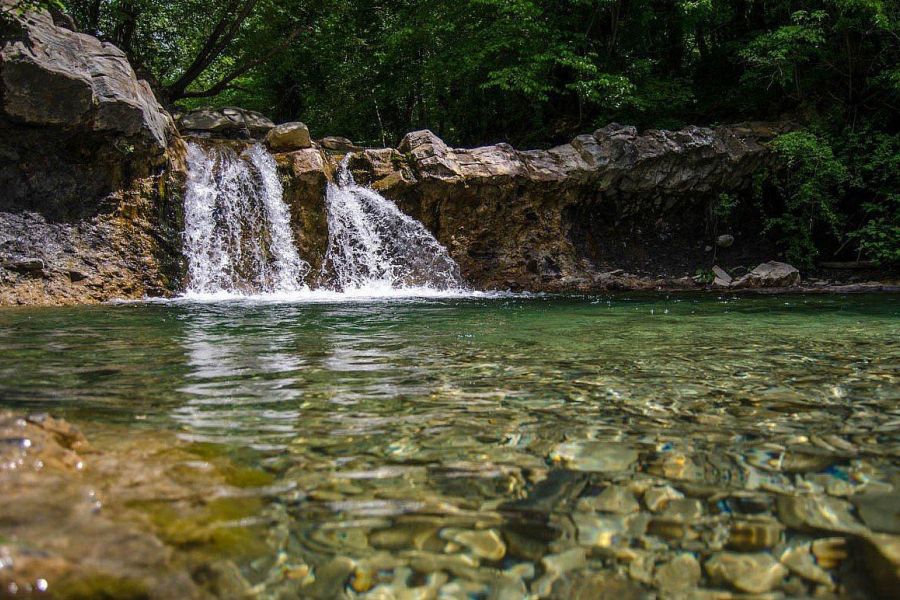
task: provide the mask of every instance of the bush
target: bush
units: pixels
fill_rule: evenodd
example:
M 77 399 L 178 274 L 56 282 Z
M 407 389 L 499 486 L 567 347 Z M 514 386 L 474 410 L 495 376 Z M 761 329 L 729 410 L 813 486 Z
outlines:
M 784 205 L 777 215 L 766 218 L 766 230 L 775 233 L 784 247 L 787 260 L 798 266 L 810 268 L 819 252 L 816 240 L 820 235 L 840 241 L 845 220 L 837 208 L 838 199 L 843 195 L 849 176 L 848 168 L 835 157 L 831 146 L 824 140 L 809 132 L 799 131 L 781 135 L 773 141 L 772 147 L 781 164 L 774 171 L 773 182 Z

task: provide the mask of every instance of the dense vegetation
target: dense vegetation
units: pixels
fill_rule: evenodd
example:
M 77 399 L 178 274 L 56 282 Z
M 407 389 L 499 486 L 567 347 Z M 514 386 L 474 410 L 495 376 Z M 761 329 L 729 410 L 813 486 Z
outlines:
M 339 134 L 369 144 L 392 144 L 409 129 L 429 128 L 455 145 L 507 141 L 522 146 L 548 145 L 614 120 L 646 127 L 669 127 L 753 119 L 791 119 L 800 129 L 777 140 L 774 150 L 790 168 L 771 175 L 768 185 L 778 190 L 776 205 L 764 205 L 769 231 L 784 241 L 789 259 L 808 265 L 813 259 L 868 258 L 887 263 L 900 261 L 900 4 L 897 0 L 221 0 L 40 0 L 25 2 L 64 5 L 82 29 L 121 46 L 165 102 L 184 106 L 234 104 L 262 111 L 277 120 L 304 119 L 317 134 Z

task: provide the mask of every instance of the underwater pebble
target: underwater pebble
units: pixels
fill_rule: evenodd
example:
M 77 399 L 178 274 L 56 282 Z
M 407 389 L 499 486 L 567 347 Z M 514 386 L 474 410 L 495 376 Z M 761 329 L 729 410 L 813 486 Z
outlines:
M 833 582 L 829 573 L 816 564 L 815 556 L 812 553 L 811 543 L 806 543 L 785 548 L 780 554 L 779 559 L 781 563 L 788 567 L 791 571 L 812 582 L 828 586 L 832 586 Z
M 701 577 L 701 569 L 700 564 L 692 554 L 684 553 L 677 556 L 657 569 L 653 579 L 654 585 L 664 593 L 672 593 L 683 592 L 696 587 Z
M 739 553 L 723 552 L 715 555 L 705 562 L 706 572 L 715 583 L 726 583 L 738 590 L 757 594 L 767 592 L 777 587 L 788 573 L 787 568 L 777 561 L 771 555 L 764 553 L 749 554 Z
M 580 499 L 577 506 L 578 510 L 586 511 L 589 510 L 619 514 L 628 514 L 636 512 L 640 509 L 640 505 L 631 490 L 624 486 L 612 485 L 604 489 L 599 495 L 595 496 L 584 497 Z
M 580 441 L 560 444 L 550 454 L 551 460 L 564 464 L 569 469 L 580 471 L 608 473 L 622 472 L 630 468 L 638 460 L 638 452 L 632 447 L 622 444 L 594 441 Z
M 474 555 L 492 561 L 500 561 L 506 554 L 506 545 L 498 532 L 492 529 L 486 530 L 469 530 L 446 528 L 440 532 L 441 537 L 466 547 L 470 549 Z
M 683 494 L 670 486 L 666 486 L 654 487 L 647 490 L 644 494 L 644 502 L 648 509 L 653 512 L 658 512 L 664 508 L 669 501 L 684 498 Z
M 780 540 L 784 527 L 776 521 L 736 521 L 731 524 L 726 544 L 730 549 L 743 552 L 756 551 L 774 547 Z
M 818 495 L 816 496 L 780 496 L 777 501 L 779 519 L 788 527 L 804 530 L 820 530 L 840 532 L 865 532 L 865 527 L 856 520 L 851 513 L 852 506 L 849 502 L 836 498 Z
M 893 493 L 883 494 L 867 494 L 851 497 L 851 502 L 855 505 L 860 516 L 865 524 L 874 531 L 882 533 L 900 534 L 900 493 L 894 491 Z
M 674 499 L 668 502 L 661 514 L 666 518 L 679 521 L 690 521 L 695 520 L 703 516 L 703 504 L 698 500 L 690 498 Z
M 830 538 L 822 538 L 815 540 L 811 544 L 811 551 L 816 558 L 817 564 L 826 569 L 836 569 L 848 557 L 846 542 L 846 538 L 835 537 Z

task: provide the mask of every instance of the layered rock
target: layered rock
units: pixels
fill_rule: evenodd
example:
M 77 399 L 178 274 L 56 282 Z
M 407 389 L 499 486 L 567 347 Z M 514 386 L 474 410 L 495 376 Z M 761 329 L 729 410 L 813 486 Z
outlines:
M 3 26 L 0 41 L 0 193 L 0 303 L 76 303 L 165 293 L 177 271 L 179 143 L 172 119 L 159 105 L 147 83 L 137 79 L 123 52 L 114 46 L 56 24 L 47 12 L 30 12 Z M 35 268 L 19 268 L 28 263 Z
M 367 150 L 355 155 L 351 163 L 357 177 L 397 202 L 404 210 L 427 225 L 459 263 L 467 279 L 476 286 L 553 291 L 625 286 L 652 287 L 657 283 L 646 275 L 666 277 L 668 287 L 679 284 L 671 279 L 689 274 L 708 260 L 706 246 L 715 239 L 709 230 L 709 209 L 720 193 L 744 194 L 770 155 L 763 143 L 777 133 L 777 128 L 765 124 L 644 132 L 614 124 L 549 150 L 518 151 L 506 144 L 470 149 L 452 149 L 429 130 L 407 134 L 397 150 Z M 720 261 L 756 262 L 775 253 L 754 239 L 720 251 Z M 622 278 L 620 269 L 644 277 Z
M 201 108 L 179 115 L 177 120 L 180 133 L 196 137 L 253 140 L 262 140 L 276 125 L 261 113 L 234 107 L 224 107 L 219 109 Z
M 172 120 L 159 105 L 147 83 L 137 79 L 123 52 L 114 46 L 87 35 L 56 26 L 48 13 L 33 12 L 4 27 L 0 57 L 0 130 L 0 187 L 5 191 L 0 200 L 0 210 L 32 209 L 57 219 L 91 213 L 100 197 L 126 187 L 133 178 L 154 173 L 164 164 L 167 146 L 174 133 Z

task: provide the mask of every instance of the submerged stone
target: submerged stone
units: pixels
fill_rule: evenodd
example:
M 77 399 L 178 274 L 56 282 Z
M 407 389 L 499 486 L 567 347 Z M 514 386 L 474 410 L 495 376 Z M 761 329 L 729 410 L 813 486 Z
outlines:
M 644 494 L 644 502 L 648 509 L 653 512 L 658 512 L 664 509 L 667 504 L 673 500 L 684 498 L 684 495 L 670 486 L 666 486 L 654 487 L 647 490 Z
M 596 441 L 579 441 L 560 444 L 554 449 L 550 456 L 553 461 L 561 463 L 571 470 L 607 473 L 615 473 L 628 470 L 638 460 L 638 451 L 631 447 L 621 444 Z
M 706 572 L 714 582 L 727 584 L 738 590 L 756 594 L 768 592 L 778 587 L 789 571 L 769 554 L 762 553 L 754 554 L 742 554 L 727 552 L 723 552 L 714 555 L 705 564 Z
M 833 581 L 828 572 L 816 563 L 816 558 L 812 552 L 812 543 L 806 543 L 792 546 L 790 546 L 784 549 L 779 556 L 779 561 L 793 572 L 808 580 L 818 584 L 829 586 L 833 586 Z
M 686 592 L 696 587 L 701 577 L 701 565 L 692 554 L 683 553 L 657 568 L 654 578 L 654 585 L 664 594 Z
M 891 493 L 881 494 L 864 494 L 851 497 L 850 500 L 855 506 L 864 523 L 874 531 L 883 533 L 900 534 L 900 492 L 892 491 Z
M 777 504 L 779 517 L 783 523 L 789 527 L 804 530 L 819 530 L 839 532 L 862 532 L 866 530 L 851 513 L 852 505 L 844 500 L 823 495 L 809 496 L 782 496 L 778 498 Z
M 584 510 L 592 510 L 602 512 L 607 512 L 617 514 L 628 514 L 636 512 L 640 509 L 640 505 L 631 490 L 627 487 L 620 485 L 610 485 L 602 491 L 599 495 L 583 497 L 579 500 L 578 505 L 579 509 Z
M 506 545 L 498 532 L 492 529 L 486 530 L 468 530 L 448 528 L 441 531 L 441 537 L 466 547 L 476 556 L 492 561 L 499 561 L 506 555 Z
M 760 550 L 774 547 L 780 541 L 784 526 L 776 521 L 736 521 L 730 526 L 727 542 L 727 546 L 731 549 L 743 552 Z

